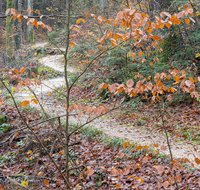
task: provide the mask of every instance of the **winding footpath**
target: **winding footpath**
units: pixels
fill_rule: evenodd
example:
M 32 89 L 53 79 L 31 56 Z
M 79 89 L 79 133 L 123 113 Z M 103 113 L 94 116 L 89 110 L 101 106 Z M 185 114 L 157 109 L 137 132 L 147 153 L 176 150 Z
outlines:
M 125 139 L 143 145 L 158 144 L 159 146 L 163 145 L 167 146 L 166 137 L 162 134 L 151 134 L 147 131 L 141 131 L 140 129 L 136 129 L 131 126 L 125 126 L 120 125 L 113 120 L 115 119 L 104 119 L 100 118 L 90 123 L 90 126 L 92 126 L 103 131 L 103 133 L 111 137 L 117 137 Z M 49 114 L 58 115 L 65 114 L 65 108 L 61 107 L 60 105 L 54 106 L 54 99 L 50 96 L 47 95 L 55 89 L 65 85 L 65 81 L 64 77 L 59 77 L 57 78 L 41 81 L 42 85 L 31 86 L 44 108 Z M 175 142 L 173 139 L 170 139 L 172 153 L 174 158 L 187 158 L 194 163 L 195 167 L 199 169 L 200 167 L 194 162 L 194 158 L 193 154 L 200 159 L 199 146 L 197 148 L 197 152 L 195 152 L 193 147 L 186 142 L 182 143 Z M 52 68 L 57 71 L 64 72 L 64 66 L 60 60 L 64 55 L 53 55 L 49 57 L 43 57 L 39 62 L 44 65 Z M 33 97 L 32 93 L 28 89 L 24 89 L 19 93 L 15 93 L 15 98 L 21 101 L 26 100 L 31 100 Z M 88 119 L 85 117 L 81 117 L 81 121 L 73 117 L 69 119 L 71 123 L 83 123 Z M 43 47 L 47 45 L 47 43 L 38 43 L 33 46 L 37 48 L 39 47 Z M 36 107 L 37 109 L 41 109 L 38 104 L 31 103 L 31 106 Z M 70 66 L 68 69 L 69 72 L 75 72 L 76 70 Z M 168 148 L 166 151 L 158 150 L 162 153 L 169 155 Z

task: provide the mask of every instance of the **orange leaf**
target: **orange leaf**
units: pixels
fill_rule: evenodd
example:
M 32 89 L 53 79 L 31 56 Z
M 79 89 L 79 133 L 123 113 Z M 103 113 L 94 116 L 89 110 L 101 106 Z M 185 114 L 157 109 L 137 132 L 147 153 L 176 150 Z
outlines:
M 85 23 L 85 20 L 83 19 L 80 20 L 84 23 Z
M 96 18 L 96 15 L 95 14 L 91 14 L 92 17 L 95 18 Z
M 101 84 L 100 84 L 98 89 L 99 91 L 103 88 L 106 89 L 107 88 L 107 84 L 103 83 Z
M 49 180 L 45 179 L 44 178 L 44 183 L 47 185 L 49 185 Z
M 103 87 L 105 89 L 107 89 L 108 85 L 107 87 L 107 84 L 104 84 Z
M 89 16 L 89 13 L 86 13 L 86 18 L 90 17 Z
M 78 117 L 79 119 L 82 115 L 81 111 L 78 115 Z
M 88 170 L 87 169 L 86 173 L 89 177 L 90 176 L 94 173 L 94 170 L 92 169 Z
M 167 97 L 168 101 L 171 101 L 172 99 L 171 95 L 168 95 Z
M 116 41 L 118 37 L 118 35 L 116 34 L 114 34 L 113 37 Z
M 140 52 L 138 55 L 138 57 L 139 57 L 144 54 L 144 52 Z
M 127 87 L 130 88 L 134 85 L 134 81 L 131 79 L 129 79 L 126 83 Z
M 190 23 L 190 19 L 186 18 L 185 21 L 188 25 Z
M 124 148 L 126 148 L 128 144 L 127 142 L 124 142 L 123 145 Z
M 164 166 L 160 165 L 156 166 L 153 167 L 156 168 L 158 173 L 161 175 L 163 174 L 164 170 Z
M 63 156 L 65 153 L 65 151 L 60 151 L 60 152 Z
M 27 13 L 30 15 L 32 11 L 30 8 L 28 10 L 27 8 Z
M 31 102 L 28 101 L 25 101 L 21 102 L 19 106 L 22 107 L 22 106 L 25 107 Z
M 78 19 L 76 22 L 76 24 L 79 24 L 81 20 L 82 19 Z
M 124 169 L 123 175 L 128 175 L 130 171 L 131 167 L 130 165 L 127 165 L 125 171 Z
M 35 77 L 36 77 L 36 75 L 33 71 L 32 73 L 32 76 Z
M 196 158 L 195 159 L 196 164 L 200 165 L 198 164 L 200 164 L 200 159 Z
M 167 149 L 167 147 L 163 145 L 161 147 L 160 145 L 160 149 L 163 151 L 166 151 Z
M 193 84 L 194 82 L 194 81 L 190 76 L 189 79 Z
M 85 22 L 85 20 L 81 18 L 77 20 L 76 23 L 77 24 L 78 24 L 82 21 L 84 24 Z
M 170 185 L 168 181 L 164 181 L 166 182 L 162 183 L 163 187 L 166 188 Z
M 155 35 L 156 36 L 151 36 L 154 40 L 159 41 L 161 38 L 160 37 Z
M 33 103 L 38 104 L 38 101 L 36 99 L 32 99 L 31 102 L 35 102 Z
M 22 74 L 25 70 L 25 67 L 24 67 L 20 69 L 20 71 Z
M 118 184 L 113 186 L 116 188 L 119 189 L 121 186 Z
M 74 27 L 74 26 L 73 24 L 70 28 L 71 31 Z
M 70 46 L 75 46 L 76 45 L 73 41 L 72 43 L 71 41 Z
M 111 38 L 113 33 L 112 31 L 108 31 L 107 34 L 107 38 Z
M 154 147 L 158 147 L 158 144 L 153 144 Z
M 148 33 L 152 33 L 152 28 L 151 28 L 147 30 Z
M 102 16 L 98 16 L 97 19 L 100 23 L 103 21 L 103 17 Z
M 142 178 L 138 177 L 136 177 L 136 180 L 141 181 L 139 182 L 144 183 L 144 180 Z
M 148 157 L 144 157 L 142 161 L 144 163 L 148 162 Z
M 137 54 L 133 53 L 131 55 L 134 60 L 136 56 L 136 55 Z
M 73 105 L 69 107 L 68 110 L 69 113 L 72 113 L 74 109 L 74 105 Z
M 143 64 L 145 62 L 146 64 L 146 59 L 144 58 L 143 57 L 142 62 Z
M 160 28 L 163 29 L 164 28 L 164 24 L 162 24 L 164 23 L 160 24 Z
M 189 88 L 192 84 L 192 81 L 190 80 L 186 80 L 185 83 Z
M 165 24 L 167 25 L 166 26 L 169 28 L 170 28 L 172 24 L 169 22 Z
M 175 91 L 175 90 L 176 89 L 172 88 L 170 89 L 173 94 Z

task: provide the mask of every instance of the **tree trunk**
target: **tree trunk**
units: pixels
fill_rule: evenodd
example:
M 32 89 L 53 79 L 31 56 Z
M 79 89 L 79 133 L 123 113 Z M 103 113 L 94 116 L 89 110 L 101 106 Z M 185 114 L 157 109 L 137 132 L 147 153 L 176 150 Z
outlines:
M 3 12 L 2 9 L 2 0 L 0 0 L 0 14 L 1 16 Z M 3 20 L 4 19 L 0 18 L 0 31 L 2 29 L 3 25 Z
M 23 43 L 27 42 L 27 37 L 28 39 L 27 34 L 28 36 L 27 27 L 28 29 L 27 24 L 27 20 L 26 19 L 22 19 L 23 23 L 22 26 L 23 34 L 22 39 L 23 37 Z M 28 6 L 27 5 L 27 0 L 23 0 L 23 11 L 26 11 Z
M 14 37 L 14 41 L 15 55 L 16 53 L 15 59 L 17 60 L 21 60 L 21 56 L 19 56 L 19 50 L 21 47 L 22 32 L 21 23 L 18 19 L 15 19 L 14 22 L 14 33 L 15 33 Z M 14 0 L 14 9 L 18 11 L 18 13 L 21 13 L 21 0 Z
M 32 29 L 31 24 L 29 24 L 28 27 L 28 32 L 27 33 L 28 37 L 27 42 L 30 42 L 28 43 L 33 42 L 34 42 L 34 36 L 33 27 Z M 27 5 L 28 9 L 29 9 L 33 10 L 33 0 L 27 0 Z M 31 16 L 34 14 L 32 13 L 30 14 L 28 15 Z
M 3 18 L 0 18 L 0 34 L 2 32 L 3 28 Z M 2 9 L 2 0 L 0 0 L 0 14 L 1 16 L 3 12 Z M 3 42 L 3 38 L 1 34 L 0 36 L 0 42 L 2 45 Z
M 10 21 L 11 17 L 12 16 L 8 16 L 6 19 L 6 53 L 8 57 L 8 62 L 10 62 L 13 56 L 13 50 L 12 35 L 12 23 L 13 23 L 11 19 Z M 13 8 L 13 4 L 12 0 L 7 0 L 7 9 L 12 8 Z
M 101 0 L 101 5 L 102 11 L 104 14 L 105 6 L 105 0 Z

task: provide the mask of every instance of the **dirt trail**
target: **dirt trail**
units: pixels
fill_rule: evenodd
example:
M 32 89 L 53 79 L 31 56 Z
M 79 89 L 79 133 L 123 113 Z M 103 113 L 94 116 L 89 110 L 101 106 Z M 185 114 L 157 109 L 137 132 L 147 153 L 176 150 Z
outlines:
M 126 139 L 143 145 L 158 144 L 159 146 L 163 145 L 167 146 L 166 139 L 164 135 L 160 134 L 151 134 L 147 131 L 143 131 L 134 128 L 130 126 L 123 126 L 118 124 L 112 119 L 109 120 L 100 118 L 89 124 L 98 129 L 103 130 L 103 132 L 111 137 L 118 137 Z M 42 85 L 30 87 L 35 91 L 46 111 L 50 113 L 50 114 L 59 115 L 65 114 L 65 109 L 59 105 L 53 106 L 54 102 L 53 98 L 47 95 L 47 94 L 52 92 L 54 88 L 62 87 L 65 83 L 64 77 L 60 77 L 56 78 L 42 81 Z M 195 163 L 193 154 L 199 158 L 200 158 L 200 154 L 195 152 L 193 147 L 185 142 L 181 143 L 176 142 L 172 139 L 170 139 L 172 152 L 174 158 L 187 158 L 191 161 Z M 48 57 L 44 57 L 41 59 L 41 63 L 54 69 L 58 71 L 64 72 L 64 68 L 60 60 L 63 55 L 55 55 Z M 17 93 L 15 95 L 16 98 L 22 101 L 28 98 L 30 100 L 32 94 L 24 88 L 23 92 Z M 75 117 L 70 118 L 70 122 L 75 123 L 84 123 L 88 118 L 85 116 L 80 118 L 81 120 L 74 118 Z M 39 43 L 34 45 L 34 47 L 44 47 L 47 43 Z M 166 155 L 170 155 L 168 149 L 165 151 L 158 150 Z M 76 70 L 70 66 L 68 72 L 73 72 Z M 38 109 L 40 109 L 39 105 L 34 104 L 30 104 Z M 200 167 L 195 164 L 196 169 Z M 199 147 L 196 149 L 199 150 Z

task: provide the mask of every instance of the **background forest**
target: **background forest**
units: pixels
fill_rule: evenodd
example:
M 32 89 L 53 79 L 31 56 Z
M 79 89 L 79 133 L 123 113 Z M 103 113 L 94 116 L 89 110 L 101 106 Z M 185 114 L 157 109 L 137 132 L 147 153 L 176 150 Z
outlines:
M 199 116 L 200 49 L 200 23 L 200 3 L 196 0 L 182 0 L 178 1 L 166 0 L 92 0 L 0 0 L 0 189 L 132 189 L 200 189 L 200 174 L 199 170 L 200 158 L 199 150 L 200 142 Z

